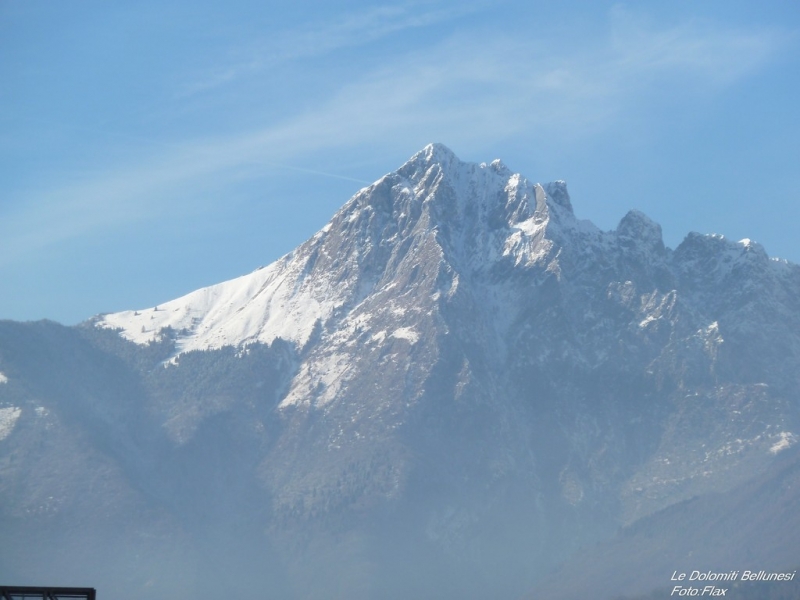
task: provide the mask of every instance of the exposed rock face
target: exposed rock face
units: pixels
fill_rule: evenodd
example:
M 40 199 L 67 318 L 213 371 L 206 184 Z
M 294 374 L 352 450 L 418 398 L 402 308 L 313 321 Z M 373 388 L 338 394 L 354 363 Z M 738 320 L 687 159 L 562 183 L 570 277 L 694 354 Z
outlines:
M 106 315 L 73 329 L 49 323 L 0 325 L 0 524 L 23 548 L 0 550 L 1 570 L 23 580 L 46 576 L 30 564 L 38 554 L 25 539 L 57 539 L 59 552 L 43 553 L 54 571 L 125 582 L 134 592 L 166 597 L 177 589 L 271 589 L 278 598 L 498 598 L 518 596 L 571 553 L 690 498 L 740 489 L 797 443 L 800 342 L 800 268 L 768 257 L 760 245 L 691 233 L 675 251 L 664 247 L 660 227 L 638 211 L 630 211 L 612 233 L 575 218 L 565 183 L 533 184 L 501 163 L 465 164 L 443 145 L 430 145 L 397 170 L 356 194 L 318 234 L 271 266 L 149 309 Z M 87 558 L 78 567 L 61 556 L 78 546 Z M 106 550 L 116 536 L 119 558 Z

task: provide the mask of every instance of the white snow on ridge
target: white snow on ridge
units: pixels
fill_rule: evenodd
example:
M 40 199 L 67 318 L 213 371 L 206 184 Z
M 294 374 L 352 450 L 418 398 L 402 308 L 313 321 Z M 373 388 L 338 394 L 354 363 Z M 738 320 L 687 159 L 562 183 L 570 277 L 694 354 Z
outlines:
M 213 349 L 255 342 L 271 343 L 278 337 L 302 345 L 308 340 L 318 320 L 326 320 L 338 304 L 339 291 L 323 277 L 302 277 L 306 262 L 302 257 L 297 260 L 290 254 L 269 266 L 235 279 L 197 290 L 179 298 L 158 306 L 138 311 L 126 311 L 102 316 L 96 324 L 101 327 L 120 330 L 123 337 L 140 345 L 160 339 L 164 328 L 170 327 L 177 333 L 177 353 L 195 350 Z
M 6 375 L 1 372 L 0 373 L 0 384 L 4 384 L 8 382 L 8 378 Z
M 21 408 L 17 407 L 9 407 L 5 408 L 0 408 L 0 440 L 4 439 L 10 434 L 21 414 Z

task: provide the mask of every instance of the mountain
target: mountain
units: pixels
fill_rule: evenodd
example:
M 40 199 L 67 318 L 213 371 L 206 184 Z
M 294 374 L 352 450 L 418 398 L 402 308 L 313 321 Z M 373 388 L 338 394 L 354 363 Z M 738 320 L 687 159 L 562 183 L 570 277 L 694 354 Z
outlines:
M 20 584 L 96 585 L 121 598 L 253 591 L 277 598 L 515 598 L 538 588 L 550 598 L 584 597 L 592 582 L 570 574 L 575 559 L 613 576 L 594 598 L 664 587 L 686 540 L 681 519 L 696 524 L 719 507 L 721 524 L 757 514 L 768 495 L 742 491 L 770 489 L 797 443 L 800 337 L 800 267 L 772 258 L 750 239 L 735 243 L 717 235 L 690 234 L 674 251 L 664 246 L 659 225 L 633 210 L 609 233 L 575 217 L 565 182 L 534 184 L 501 163 L 462 163 L 448 148 L 434 143 L 352 198 L 308 241 L 270 266 L 154 307 L 104 315 L 71 329 L 51 322 L 0 324 L 0 528 L 14 542 L 0 548 L 0 573 Z M 751 530 L 735 539 L 754 548 L 707 550 L 726 543 L 729 530 L 706 527 L 704 566 L 728 570 L 735 561 L 760 561 L 759 568 L 789 568 L 795 560 L 794 546 L 781 537 L 764 539 Z M 775 510 L 788 519 L 795 493 L 791 487 Z M 624 568 L 632 553 L 648 559 L 635 574 Z

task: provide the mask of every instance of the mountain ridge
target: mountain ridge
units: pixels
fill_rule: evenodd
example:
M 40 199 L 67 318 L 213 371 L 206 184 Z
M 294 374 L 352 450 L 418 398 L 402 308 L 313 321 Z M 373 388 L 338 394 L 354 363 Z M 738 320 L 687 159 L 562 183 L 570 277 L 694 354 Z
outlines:
M 768 257 L 760 245 L 749 240 L 734 243 L 718 235 L 689 234 L 675 251 L 664 247 L 660 226 L 638 210 L 628 211 L 614 231 L 604 232 L 589 222 L 576 220 L 564 181 L 535 185 L 497 160 L 489 164 L 463 163 L 443 144 L 430 144 L 397 170 L 358 192 L 324 227 L 300 247 L 271 264 L 234 279 L 200 289 L 152 308 L 100 315 L 92 319 L 98 326 L 121 330 L 126 338 L 141 344 L 158 338 L 161 328 L 172 328 L 179 352 L 259 341 L 269 343 L 277 337 L 300 344 L 307 342 L 317 320 L 328 320 L 337 309 L 360 298 L 364 290 L 351 290 L 321 289 L 317 272 L 317 288 L 302 293 L 296 302 L 291 301 L 321 252 L 331 254 L 325 243 L 332 227 L 347 227 L 345 221 L 358 219 L 365 210 L 375 209 L 393 219 L 395 237 L 420 220 L 441 239 L 439 246 L 450 245 L 452 254 L 463 252 L 470 239 L 481 247 L 461 260 L 465 267 L 511 255 L 516 267 L 523 263 L 530 265 L 545 258 L 554 243 L 560 248 L 580 243 L 598 248 L 616 243 L 637 262 L 662 262 L 658 258 L 681 257 L 690 253 L 689 247 L 716 245 L 714 253 L 725 252 L 727 263 L 739 264 L 743 255 L 763 266 Z M 466 184 L 473 191 L 479 178 L 479 191 L 471 196 L 462 189 L 452 190 L 455 198 L 472 198 L 465 206 L 455 206 L 447 194 L 430 193 L 428 199 L 416 196 L 436 176 L 452 187 Z M 377 199 L 388 182 L 402 188 L 394 199 Z M 502 241 L 486 239 L 503 222 L 512 231 Z M 509 199 L 504 205 L 496 202 L 501 180 Z M 490 233 L 482 231 L 477 240 L 468 234 L 488 228 Z M 447 239 L 453 228 L 462 239 Z M 295 282 L 291 292 L 286 292 L 287 279 Z M 477 215 L 478 223 L 461 222 Z M 392 215 L 395 207 L 387 200 L 404 208 Z M 426 206 L 431 200 L 437 203 L 435 207 Z M 494 178 L 492 190 L 486 182 Z M 789 262 L 772 259 L 789 267 Z M 369 197 L 371 204 L 360 204 Z
M 770 258 L 758 244 L 690 233 L 676 249 L 665 248 L 659 225 L 634 209 L 610 232 L 576 218 L 565 182 L 535 184 L 498 162 L 464 164 L 445 146 L 433 144 L 350 199 L 318 233 L 270 266 L 145 310 L 102 315 L 78 327 L 0 323 L 0 414 L 3 418 L 0 461 L 0 525 L 21 534 L 35 526 L 28 505 L 54 517 L 44 524 L 63 535 L 57 524 L 81 517 L 88 547 L 112 536 L 110 521 L 90 522 L 90 501 L 36 473 L 56 457 L 80 483 L 100 489 L 104 510 L 143 534 L 141 549 L 167 531 L 175 531 L 176 546 L 150 545 L 201 583 L 228 570 L 257 585 L 261 564 L 289 597 L 395 598 L 416 597 L 456 598 L 517 597 L 574 553 L 610 539 L 619 528 L 633 526 L 689 500 L 737 493 L 795 447 L 800 429 L 800 266 Z M 90 466 L 100 460 L 118 467 L 117 495 L 95 483 Z M 163 529 L 147 524 L 144 508 L 127 516 L 124 506 L 141 506 L 162 516 Z M 57 445 L 41 446 L 49 427 L 60 427 Z M 33 483 L 36 501 L 20 504 L 21 491 Z M 570 598 L 568 580 L 552 589 L 555 598 Z M 0 566 L 21 560 L 0 552 Z M 769 557 L 788 550 L 776 545 Z
M 291 300 L 291 294 L 280 288 L 284 277 L 294 278 L 294 288 L 301 284 L 321 252 L 331 254 L 325 243 L 332 227 L 345 228 L 357 219 L 365 220 L 365 212 L 376 210 L 375 219 L 384 218 L 393 235 L 408 234 L 408 228 L 418 228 L 422 233 L 435 231 L 445 236 L 454 220 L 467 220 L 473 211 L 491 223 L 499 217 L 514 224 L 522 223 L 522 228 L 507 240 L 510 247 L 501 249 L 500 253 L 517 252 L 516 260 L 535 261 L 530 244 L 539 232 L 536 228 L 549 220 L 547 200 L 570 215 L 572 211 L 565 183 L 559 182 L 545 185 L 532 184 L 497 161 L 490 164 L 461 163 L 451 151 L 441 144 L 432 144 L 416 154 L 401 168 L 360 191 L 340 209 L 330 222 L 301 246 L 270 265 L 230 281 L 200 289 L 173 301 L 148 309 L 103 315 L 93 318 L 98 326 L 121 329 L 126 338 L 139 343 L 146 343 L 155 338 L 162 327 L 170 327 L 177 333 L 178 345 L 181 351 L 241 344 L 256 340 L 268 343 L 277 336 L 302 344 L 307 340 L 317 319 L 329 318 L 337 307 L 349 301 L 335 291 L 315 289 L 315 296 L 331 296 L 330 302 L 322 303 L 306 294 L 302 297 L 310 307 L 287 314 L 279 309 Z M 464 190 L 454 190 L 453 197 L 442 199 L 435 189 L 425 198 L 418 197 L 432 178 L 439 177 L 448 186 L 475 188 L 475 180 L 482 184 L 472 196 L 473 205 L 459 207 L 452 202 L 465 196 Z M 489 197 L 504 189 L 509 195 L 521 194 L 511 206 L 488 206 Z M 400 206 L 387 205 L 380 197 L 386 185 L 399 189 L 394 202 Z M 365 243 L 378 245 L 375 236 L 385 231 L 366 231 L 374 237 Z M 512 214 L 498 215 L 497 208 L 506 208 Z M 465 241 L 461 240 L 446 240 L 463 248 Z M 350 291 L 350 301 L 364 292 Z M 266 321 L 250 315 L 267 313 Z M 470 231 L 456 231 L 464 238 Z M 531 201 L 537 204 L 535 210 L 527 204 Z M 381 239 L 391 242 L 391 234 Z M 490 255 L 499 249 L 489 248 Z M 245 308 L 252 302 L 253 310 Z

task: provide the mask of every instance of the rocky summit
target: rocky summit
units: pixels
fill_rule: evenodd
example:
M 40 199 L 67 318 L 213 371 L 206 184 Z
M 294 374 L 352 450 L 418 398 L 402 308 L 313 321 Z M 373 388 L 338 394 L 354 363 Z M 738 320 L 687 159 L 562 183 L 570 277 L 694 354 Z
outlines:
M 792 485 L 800 424 L 800 267 L 769 256 L 756 242 L 692 233 L 675 249 L 664 247 L 660 226 L 638 211 L 630 211 L 611 232 L 576 218 L 565 182 L 533 183 L 500 163 L 465 164 L 443 145 L 433 144 L 353 197 L 309 240 L 268 267 L 152 307 L 95 317 L 81 326 L 0 321 L 0 577 L 17 585 L 93 585 L 103 597 L 171 599 L 197 593 L 257 593 L 264 598 L 343 599 L 577 597 L 609 598 L 665 587 L 674 569 L 794 569 L 798 550 L 786 533 L 800 487 Z M 770 521 L 759 521 L 770 497 Z

